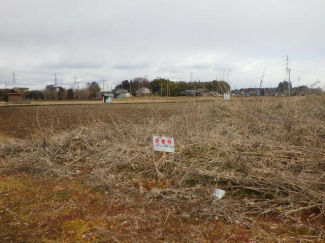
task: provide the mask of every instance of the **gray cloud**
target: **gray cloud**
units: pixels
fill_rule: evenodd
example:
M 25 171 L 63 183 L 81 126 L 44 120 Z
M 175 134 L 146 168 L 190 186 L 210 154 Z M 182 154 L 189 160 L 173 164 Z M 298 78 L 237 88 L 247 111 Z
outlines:
M 296 86 L 300 76 L 300 84 L 312 84 L 317 79 L 321 80 L 321 85 L 325 85 L 325 39 L 323 32 L 325 25 L 323 18 L 325 11 L 325 2 L 321 0 L 277 0 L 269 1 L 247 0 L 206 0 L 202 1 L 190 0 L 183 1 L 161 0 L 126 0 L 68 1 L 36 0 L 24 1 L 0 1 L 0 88 L 4 82 L 10 83 L 14 70 L 21 83 L 37 89 L 53 81 L 53 74 L 57 72 L 63 85 L 73 82 L 75 74 L 81 82 L 107 79 L 112 86 L 122 80 L 147 75 L 149 79 L 163 77 L 175 80 L 190 80 L 190 73 L 194 73 L 194 80 L 210 80 L 222 77 L 225 70 L 231 69 L 228 77 L 234 87 L 245 87 L 258 86 L 264 69 L 266 67 L 265 85 L 274 85 L 283 80 L 285 72 L 285 57 L 289 55 L 293 82 Z

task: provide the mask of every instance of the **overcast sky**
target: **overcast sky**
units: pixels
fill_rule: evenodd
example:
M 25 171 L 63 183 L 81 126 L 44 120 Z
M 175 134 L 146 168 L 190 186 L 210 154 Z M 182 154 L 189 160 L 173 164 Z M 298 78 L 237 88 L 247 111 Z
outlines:
M 0 89 L 6 81 L 8 86 L 12 86 L 13 73 L 15 71 L 17 86 L 25 86 L 34 89 L 43 89 L 46 85 L 54 83 L 54 73 L 57 73 L 58 84 L 68 88 L 73 84 L 76 76 L 81 88 L 86 82 L 94 81 L 101 82 L 105 80 L 105 89 L 115 86 L 123 80 L 146 76 L 150 80 L 160 77 L 176 81 L 190 81 L 193 72 L 193 81 L 207 81 L 224 79 L 230 82 L 232 88 L 259 87 L 263 71 L 265 70 L 264 87 L 275 86 L 285 78 L 286 58 L 289 54 L 289 66 L 293 86 L 314 84 L 319 78 L 319 87 L 325 87 L 325 0 L 137 0 L 0 0 Z

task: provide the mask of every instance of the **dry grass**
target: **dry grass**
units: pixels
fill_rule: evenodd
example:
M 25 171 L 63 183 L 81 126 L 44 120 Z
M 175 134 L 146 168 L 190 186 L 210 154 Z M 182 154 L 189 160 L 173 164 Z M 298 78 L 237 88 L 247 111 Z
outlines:
M 129 205 L 137 205 L 136 196 L 142 197 L 146 206 L 153 205 L 159 201 L 178 209 L 180 214 L 188 214 L 194 217 L 223 218 L 230 222 L 239 222 L 251 228 L 261 218 L 277 218 L 284 222 L 291 222 L 295 227 L 308 229 L 321 238 L 324 224 L 325 171 L 325 98 L 302 98 L 280 99 L 266 98 L 238 99 L 225 102 L 218 100 L 212 103 L 187 102 L 179 113 L 167 117 L 155 106 L 148 103 L 146 108 L 152 115 L 144 116 L 135 122 L 127 117 L 105 112 L 105 120 L 82 126 L 72 131 L 59 133 L 44 132 L 41 127 L 34 139 L 22 141 L 8 140 L 0 145 L 0 152 L 3 161 L 2 174 L 10 174 L 19 171 L 39 177 L 66 178 L 80 178 L 90 188 L 98 188 L 108 193 L 112 193 Z M 160 153 L 152 150 L 152 135 L 163 135 L 175 137 L 176 153 L 168 154 L 166 158 L 162 158 Z M 226 189 L 226 196 L 220 201 L 211 194 L 214 188 Z
M 0 106 L 8 106 L 12 107 L 17 106 L 41 106 L 64 105 L 94 105 L 94 104 L 98 105 L 103 103 L 102 99 L 99 97 L 93 100 L 50 100 L 34 101 L 30 101 L 23 103 L 16 103 L 0 102 Z M 191 97 L 180 96 L 178 97 L 166 97 L 153 96 L 149 97 L 134 97 L 118 99 L 113 98 L 112 103 L 117 104 L 122 104 L 143 103 L 160 103 L 187 102 Z M 202 101 L 210 101 L 216 99 L 213 97 L 198 97 L 195 99 Z

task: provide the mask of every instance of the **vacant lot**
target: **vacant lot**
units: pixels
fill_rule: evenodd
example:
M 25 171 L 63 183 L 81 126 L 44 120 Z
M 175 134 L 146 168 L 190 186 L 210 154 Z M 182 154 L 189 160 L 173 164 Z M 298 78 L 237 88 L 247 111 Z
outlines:
M 129 119 L 133 122 L 136 123 L 155 115 L 155 112 L 160 112 L 162 116 L 166 116 L 170 117 L 173 113 L 176 114 L 187 104 L 168 103 L 163 105 L 159 104 L 118 104 L 110 105 L 100 104 L 74 105 L 42 106 L 20 106 L 0 107 L 0 134 L 21 138 L 28 138 L 36 132 L 47 131 L 51 131 L 58 133 L 85 125 L 90 125 L 100 121 L 110 121 L 121 117 Z
M 325 197 L 325 101 L 323 97 L 277 98 L 261 98 L 233 99 L 228 102 L 218 99 L 208 102 L 196 102 L 192 99 L 182 103 L 151 103 L 137 104 L 0 107 L 0 160 L 1 164 L 0 191 L 0 237 L 3 242 L 253 242 L 298 242 L 323 240 Z M 176 152 L 163 157 L 160 153 L 152 151 L 152 135 L 164 135 L 175 137 Z M 215 188 L 226 190 L 225 198 L 218 199 L 211 194 Z

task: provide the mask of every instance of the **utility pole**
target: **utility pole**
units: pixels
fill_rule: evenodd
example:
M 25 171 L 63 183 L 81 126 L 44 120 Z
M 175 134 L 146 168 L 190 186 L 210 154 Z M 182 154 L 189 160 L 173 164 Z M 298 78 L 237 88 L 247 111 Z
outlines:
M 161 98 L 162 96 L 162 80 L 161 82 Z
M 189 73 L 191 74 L 191 84 L 193 81 L 193 73 Z M 194 98 L 195 96 L 195 83 L 194 85 Z
M 15 72 L 13 72 L 13 85 L 15 88 L 16 85 Z
M 291 69 L 289 69 L 289 86 L 288 84 L 289 88 L 289 97 L 291 94 L 291 84 L 290 77 Z
M 170 98 L 171 91 L 170 84 L 170 80 L 168 80 L 169 84 L 169 90 L 168 88 L 169 92 L 169 96 Z
M 168 96 L 169 98 L 170 90 L 170 80 L 168 79 L 167 83 L 168 81 Z
M 195 80 L 194 82 L 194 98 L 195 96 Z
M 132 84 L 130 81 L 130 97 L 132 94 L 132 86 L 131 88 Z
M 74 77 L 75 80 L 74 85 L 74 89 L 77 89 L 77 85 L 76 74 Z

